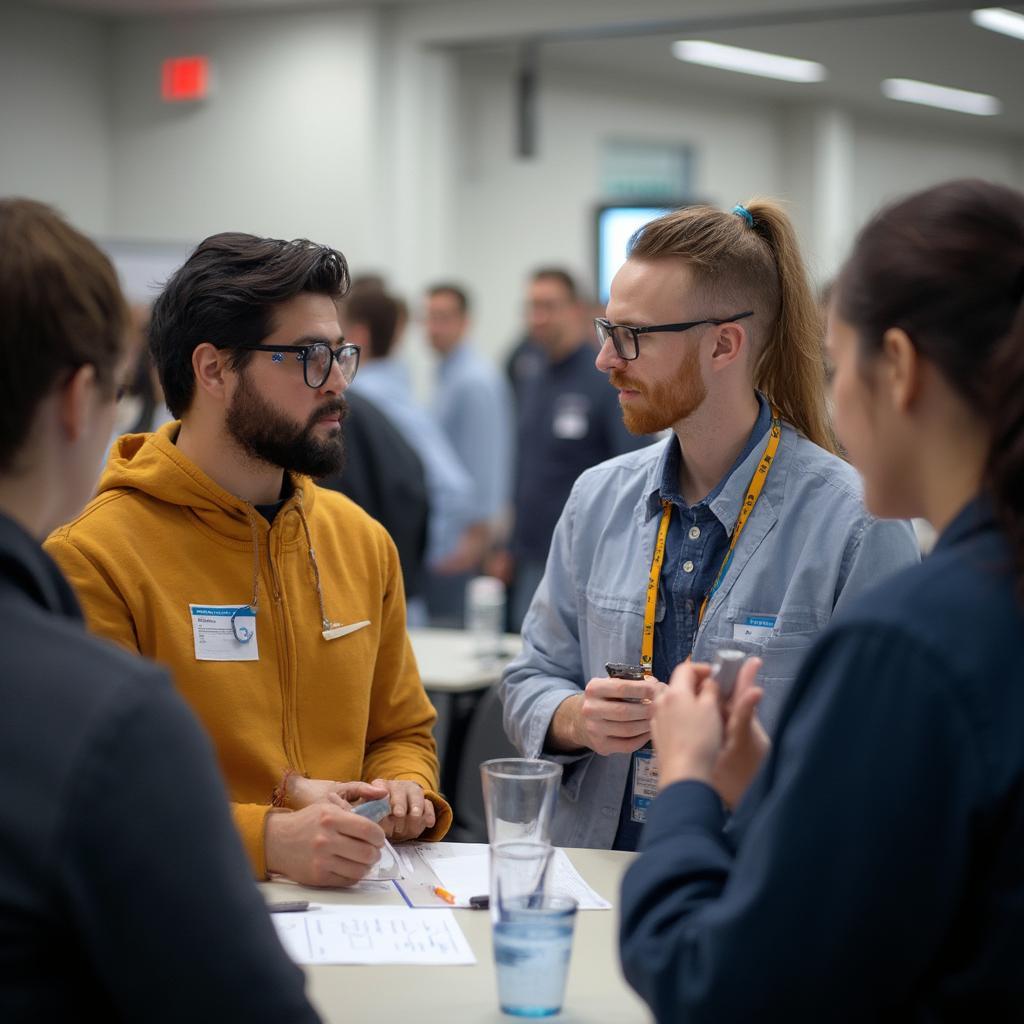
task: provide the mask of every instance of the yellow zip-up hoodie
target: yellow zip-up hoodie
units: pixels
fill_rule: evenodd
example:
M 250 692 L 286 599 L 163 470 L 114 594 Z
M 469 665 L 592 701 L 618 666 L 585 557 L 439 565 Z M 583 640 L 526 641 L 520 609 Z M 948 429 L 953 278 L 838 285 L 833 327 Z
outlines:
M 310 479 L 292 474 L 293 492 L 271 524 L 249 504 L 228 493 L 179 452 L 174 443 L 180 424 L 174 421 L 153 434 L 125 435 L 115 444 L 95 498 L 73 522 L 55 531 L 44 545 L 72 583 L 92 630 L 169 667 L 178 688 L 212 736 L 229 791 L 234 815 L 257 877 L 265 877 L 264 828 L 274 789 L 289 768 L 313 778 L 340 780 L 405 779 L 422 785 L 435 808 L 437 823 L 425 839 L 440 839 L 451 825 L 451 810 L 437 791 L 438 765 L 432 727 L 436 714 L 424 691 L 406 631 L 404 591 L 396 548 L 383 527 L 342 494 L 316 487 Z M 252 601 L 257 584 L 256 660 L 198 660 L 190 606 L 242 606 Z M 325 618 L 336 624 L 370 623 L 344 636 L 324 639 Z M 317 587 L 318 566 L 323 612 Z

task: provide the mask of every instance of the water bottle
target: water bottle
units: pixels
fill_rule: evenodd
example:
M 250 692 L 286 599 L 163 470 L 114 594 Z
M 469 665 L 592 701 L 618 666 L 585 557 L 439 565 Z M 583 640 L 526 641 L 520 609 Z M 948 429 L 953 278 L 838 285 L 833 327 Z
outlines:
M 501 653 L 501 640 L 504 632 L 506 600 L 504 583 L 500 580 L 489 576 L 478 576 L 468 582 L 466 592 L 466 625 L 472 637 L 473 654 L 480 659 L 490 659 L 499 657 Z

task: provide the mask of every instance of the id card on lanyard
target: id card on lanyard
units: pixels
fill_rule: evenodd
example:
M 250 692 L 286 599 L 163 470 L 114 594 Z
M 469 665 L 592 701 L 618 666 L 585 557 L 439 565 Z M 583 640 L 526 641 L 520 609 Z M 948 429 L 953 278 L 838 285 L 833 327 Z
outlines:
M 726 555 L 711 587 L 702 602 L 698 615 L 698 631 L 711 601 L 726 576 L 740 537 L 761 494 L 766 480 L 777 453 L 781 437 L 781 423 L 778 411 L 773 406 L 768 442 L 747 489 Z M 663 508 L 647 585 L 640 664 L 649 673 L 653 667 L 654 631 L 657 597 L 673 503 L 663 500 Z M 657 792 L 658 774 L 656 754 L 645 748 L 633 754 L 632 791 L 630 798 L 630 820 L 641 823 L 646 821 L 648 808 Z

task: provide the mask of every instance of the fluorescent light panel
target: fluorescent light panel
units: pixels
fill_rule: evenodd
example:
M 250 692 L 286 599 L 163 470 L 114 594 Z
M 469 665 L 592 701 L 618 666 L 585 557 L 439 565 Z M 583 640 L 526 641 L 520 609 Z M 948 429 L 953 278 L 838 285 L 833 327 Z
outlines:
M 811 83 L 825 80 L 827 73 L 825 67 L 817 62 L 788 57 L 701 40 L 680 40 L 672 43 L 672 53 L 678 60 L 742 73 L 801 83 Z
M 974 24 L 980 27 L 1016 38 L 1024 40 L 1024 15 L 1002 8 L 985 8 L 974 10 L 971 15 L 971 19 Z
M 981 116 L 991 116 L 999 114 L 1002 108 L 1000 100 L 993 96 L 909 79 L 896 78 L 883 80 L 881 87 L 883 94 L 891 99 L 936 107 Z

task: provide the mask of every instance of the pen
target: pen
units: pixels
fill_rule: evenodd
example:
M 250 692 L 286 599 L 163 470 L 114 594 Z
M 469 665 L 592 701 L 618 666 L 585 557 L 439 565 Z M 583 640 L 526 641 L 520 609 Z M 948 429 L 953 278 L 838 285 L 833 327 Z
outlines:
M 302 912 L 308 910 L 310 905 L 308 901 L 302 900 L 296 900 L 294 901 L 286 901 L 272 902 L 267 904 L 267 908 L 270 913 Z
M 470 898 L 469 902 L 469 906 L 474 909 L 489 909 L 489 895 L 478 895 Z
M 447 903 L 453 906 L 456 902 L 456 898 L 453 894 L 439 886 L 434 886 L 431 891 Z

